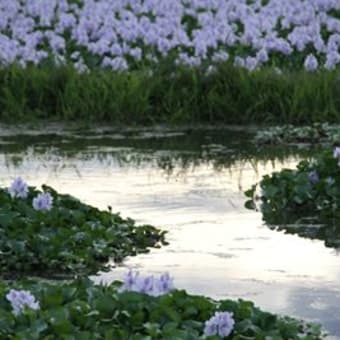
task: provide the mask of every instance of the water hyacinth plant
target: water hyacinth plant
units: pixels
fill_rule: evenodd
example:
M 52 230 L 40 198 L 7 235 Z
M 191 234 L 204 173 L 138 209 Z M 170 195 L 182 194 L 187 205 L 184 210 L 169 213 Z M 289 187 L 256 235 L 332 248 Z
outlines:
M 27 197 L 28 193 L 28 188 L 27 184 L 23 181 L 21 177 L 17 177 L 11 184 L 11 185 L 8 190 L 12 198 L 16 198 L 17 197 L 25 199 Z
M 295 126 L 291 124 L 271 127 L 267 127 L 264 129 L 259 129 L 256 133 L 254 140 L 258 145 L 272 144 L 279 145 L 285 144 L 294 145 L 318 145 L 322 144 L 331 145 L 339 143 L 340 144 L 340 124 L 318 123 L 314 123 L 314 124 L 302 126 Z
M 33 200 L 33 204 L 32 202 L 33 207 L 35 210 L 48 211 L 52 209 L 53 199 L 53 198 L 49 192 L 45 193 L 41 193 L 36 196 Z
M 258 206 L 262 212 L 264 221 L 274 228 L 278 228 L 291 233 L 296 233 L 302 236 L 324 240 L 327 246 L 339 248 L 340 204 L 340 181 L 339 147 L 322 152 L 312 159 L 301 161 L 297 166 L 296 170 L 287 169 L 264 176 L 259 185 L 261 190 L 259 201 L 255 198 L 255 193 L 257 189 L 257 184 L 245 193 L 249 199 L 246 203 L 246 207 L 251 208 Z
M 339 44 L 340 6 L 338 0 L 286 0 L 283 6 L 281 0 L 215 0 L 188 1 L 122 0 L 58 0 L 27 1 L 14 0 L 4 2 L 0 8 L 0 118 L 13 121 L 38 118 L 76 119 L 131 124 L 212 122 L 247 124 L 254 122 L 307 123 L 321 120 L 339 122 Z
M 113 214 L 111 210 L 103 211 L 82 203 L 72 196 L 59 194 L 49 186 L 43 186 L 43 192 L 27 185 L 22 179 L 18 178 L 14 181 L 9 189 L 0 188 L 0 277 L 12 277 L 29 275 L 56 276 L 60 275 L 75 276 L 81 274 L 95 273 L 100 270 L 109 270 L 114 262 L 120 262 L 127 256 L 147 252 L 149 247 L 158 247 L 166 243 L 164 239 L 165 232 L 148 225 L 136 226 L 132 219 L 123 219 L 117 214 Z
M 138 292 L 153 296 L 158 296 L 169 293 L 173 288 L 173 278 L 167 273 L 162 274 L 158 279 L 153 276 L 140 276 L 138 272 L 134 272 L 131 270 L 124 276 L 124 282 L 121 288 L 121 291 L 131 291 Z
M 217 335 L 221 338 L 224 338 L 229 336 L 233 330 L 235 322 L 233 318 L 233 314 L 228 312 L 215 312 L 214 316 L 209 319 L 209 320 L 205 322 L 204 334 L 207 336 L 213 336 Z
M 6 295 L 6 299 L 11 303 L 13 309 L 13 313 L 16 315 L 22 314 L 21 313 L 25 310 L 23 309 L 27 308 L 34 310 L 38 310 L 40 308 L 39 303 L 35 298 L 29 291 L 21 290 L 17 290 L 11 289 L 9 293 Z
M 295 60 L 298 67 L 305 67 L 307 71 L 314 71 L 320 67 L 334 69 L 340 61 L 339 47 L 340 22 L 339 18 L 340 6 L 338 0 L 287 0 L 283 5 L 281 0 L 259 1 L 234 0 L 202 1 L 188 1 L 176 0 L 168 1 L 140 0 L 131 1 L 119 0 L 83 0 L 79 1 L 63 0 L 22 1 L 14 0 L 8 2 L 4 2 L 0 8 L 0 29 L 2 33 L 0 37 L 0 61 L 2 65 L 17 63 L 24 67 L 30 64 L 38 65 L 51 58 L 56 64 L 72 63 L 81 73 L 96 67 L 106 68 L 116 71 L 124 71 L 148 63 L 154 63 L 169 56 L 174 63 L 197 67 L 207 60 L 219 62 L 231 59 L 235 66 L 252 70 L 266 64 L 289 63 L 287 57 Z
M 304 64 L 305 69 L 309 72 L 313 72 L 317 70 L 318 68 L 318 62 L 314 55 L 311 55 L 311 54 L 306 57 Z
M 109 285 L 96 285 L 88 279 L 80 279 L 67 282 L 51 283 L 43 282 L 35 283 L 29 282 L 10 284 L 0 281 L 0 317 L 1 323 L 0 338 L 6 340 L 15 339 L 43 339 L 49 337 L 57 338 L 100 339 L 184 339 L 192 340 L 202 339 L 227 339 L 231 337 L 240 338 L 262 339 L 272 337 L 283 340 L 322 339 L 324 335 L 318 325 L 306 323 L 295 319 L 279 316 L 261 311 L 250 302 L 242 300 L 236 301 L 229 300 L 215 301 L 206 297 L 190 295 L 182 290 L 172 290 L 165 294 L 154 296 L 134 291 L 120 290 L 122 283 L 116 282 Z M 12 306 L 5 295 L 13 295 L 14 288 L 19 292 L 25 290 L 28 295 L 40 302 L 38 306 L 30 302 L 34 310 L 25 309 L 27 316 L 14 315 Z M 212 328 L 217 330 L 213 335 Z

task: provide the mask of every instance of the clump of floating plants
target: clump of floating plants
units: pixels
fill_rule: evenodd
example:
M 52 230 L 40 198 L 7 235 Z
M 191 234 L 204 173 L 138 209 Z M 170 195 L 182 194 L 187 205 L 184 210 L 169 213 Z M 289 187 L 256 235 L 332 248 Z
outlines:
M 132 219 L 124 219 L 117 214 L 112 213 L 111 208 L 105 212 L 84 203 L 71 196 L 57 193 L 53 188 L 43 185 L 41 190 L 29 186 L 20 178 L 16 178 L 9 188 L 0 188 L 0 276 L 7 277 L 13 277 L 25 275 L 40 275 L 44 276 L 73 275 L 95 273 L 99 270 L 108 270 L 111 262 L 120 262 L 127 256 L 147 252 L 150 247 L 158 247 L 165 243 L 165 232 L 157 229 L 149 225 L 137 226 Z
M 128 272 L 123 282 L 115 282 L 109 285 L 96 285 L 88 279 L 80 279 L 65 283 L 56 284 L 43 282 L 36 283 L 30 282 L 10 284 L 0 282 L 0 318 L 1 322 L 0 337 L 5 340 L 14 338 L 23 339 L 63 338 L 88 339 L 210 339 L 263 339 L 267 338 L 284 339 L 320 339 L 324 336 L 318 325 L 276 315 L 262 311 L 251 302 L 242 300 L 235 301 L 229 300 L 215 301 L 206 297 L 190 295 L 184 291 L 175 289 L 170 274 L 163 274 L 158 277 L 140 275 L 136 272 Z
M 334 150 L 327 150 L 318 154 L 317 156 L 309 160 L 303 160 L 298 164 L 296 169 L 287 169 L 264 176 L 260 183 L 255 185 L 245 193 L 249 199 L 246 203 L 246 207 L 253 209 L 259 208 L 262 212 L 264 221 L 273 227 L 277 227 L 291 233 L 296 233 L 302 236 L 325 240 L 327 246 L 339 248 L 340 244 L 340 147 L 335 147 Z
M 273 127 L 267 127 L 258 131 L 255 136 L 255 142 L 258 144 L 278 144 L 276 145 L 289 144 L 297 145 L 304 144 L 340 144 L 340 125 L 325 123 L 315 123 L 308 126 L 301 126 L 285 125 Z

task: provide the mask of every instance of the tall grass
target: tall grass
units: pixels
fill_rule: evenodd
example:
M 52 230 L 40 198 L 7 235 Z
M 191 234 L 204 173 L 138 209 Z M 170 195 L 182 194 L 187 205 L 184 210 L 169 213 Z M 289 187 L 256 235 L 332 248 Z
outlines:
M 251 72 L 225 64 L 219 65 L 215 73 L 207 75 L 204 69 L 177 68 L 171 69 L 161 66 L 150 74 L 150 70 L 143 70 L 118 73 L 102 70 L 96 70 L 80 74 L 70 66 L 54 67 L 29 67 L 24 69 L 14 66 L 0 69 L 0 119 L 7 122 L 28 121 L 44 118 L 55 120 L 76 120 L 90 122 L 108 122 L 113 124 L 192 123 L 220 123 L 245 124 L 258 123 L 279 124 L 283 123 L 302 124 L 327 121 L 340 124 L 340 70 L 309 73 L 303 71 L 287 71 L 280 75 L 271 67 Z

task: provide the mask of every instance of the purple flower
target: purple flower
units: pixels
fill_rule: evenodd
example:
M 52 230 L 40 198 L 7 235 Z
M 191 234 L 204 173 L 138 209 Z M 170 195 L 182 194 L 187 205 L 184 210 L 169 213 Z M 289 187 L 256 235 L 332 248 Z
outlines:
M 150 295 L 154 295 L 155 291 L 154 286 L 155 281 L 153 276 L 152 275 L 150 276 L 142 277 L 141 276 L 137 282 L 137 291 L 142 293 Z
M 8 190 L 12 198 L 16 198 L 16 197 L 25 199 L 28 195 L 28 188 L 27 184 L 23 181 L 21 177 L 17 177 L 12 183 L 9 189 Z
M 109 58 L 102 66 L 119 72 L 127 70 L 137 62 L 146 58 L 145 54 L 151 54 L 150 60 L 168 56 L 175 52 L 178 56 L 188 54 L 185 58 L 174 58 L 178 62 L 195 68 L 206 61 L 218 62 L 224 61 L 235 48 L 240 53 L 234 56 L 236 66 L 253 69 L 255 65 L 252 60 L 247 62 L 243 52 L 246 48 L 250 56 L 259 51 L 278 52 L 286 56 L 295 53 L 305 55 L 313 45 L 317 53 L 314 58 L 322 58 L 327 53 L 338 52 L 340 35 L 340 20 L 331 12 L 339 9 L 339 0 L 290 0 L 283 5 L 279 0 L 273 0 L 264 5 L 260 1 L 214 0 L 180 0 L 166 1 L 146 0 L 142 1 L 124 0 L 85 0 L 79 1 L 57 0 L 18 0 L 6 1 L 2 0 L 0 21 L 0 67 L 15 63 L 24 67 L 30 63 L 39 64 L 45 59 L 37 56 L 38 52 L 48 53 L 56 62 L 74 52 L 79 52 L 90 57 L 78 64 L 78 58 L 70 60 L 80 72 L 91 66 L 93 56 L 98 64 L 100 59 Z M 325 68 L 334 69 L 339 62 L 332 56 L 327 56 Z M 266 53 L 262 52 L 256 54 L 258 66 L 268 63 Z M 314 71 L 317 67 L 313 58 L 305 66 L 308 71 Z M 190 17 L 197 23 L 192 30 L 185 17 Z M 238 23 L 244 27 L 240 31 Z
M 320 181 L 319 175 L 317 171 L 315 170 L 311 171 L 308 175 L 308 178 L 311 184 L 315 185 L 316 184 Z
M 314 55 L 310 54 L 306 57 L 304 64 L 305 69 L 309 72 L 313 72 L 317 70 L 318 66 L 318 62 Z
M 204 335 L 207 336 L 212 336 L 217 335 L 221 337 L 221 338 L 229 336 L 233 330 L 235 322 L 233 318 L 233 314 L 229 312 L 215 312 L 215 315 L 205 322 Z
M 133 290 L 137 283 L 139 274 L 138 272 L 134 272 L 131 270 L 129 270 L 127 274 L 124 275 L 124 286 L 123 284 L 124 290 Z
M 160 276 L 159 280 L 156 281 L 158 292 L 160 295 L 165 294 L 166 294 L 173 289 L 173 278 L 168 274 L 170 273 L 165 273 Z
M 234 59 L 234 66 L 237 67 L 245 67 L 245 60 L 243 58 L 236 56 Z
M 335 148 L 333 154 L 334 158 L 338 160 L 340 163 L 340 147 L 338 146 L 336 147 Z
M 246 57 L 245 62 L 245 68 L 246 68 L 250 71 L 251 71 L 255 70 L 258 64 L 258 62 L 256 58 L 252 57 L 248 57 L 250 56 Z
M 229 58 L 229 54 L 227 52 L 223 51 L 219 51 L 215 53 L 212 57 L 212 61 L 215 62 L 223 62 L 228 60 Z
M 259 63 L 266 63 L 269 59 L 269 57 L 267 51 L 265 49 L 261 49 L 256 55 L 256 57 Z
M 132 291 L 141 293 L 153 296 L 158 296 L 166 294 L 170 292 L 173 288 L 173 280 L 171 276 L 167 273 L 162 274 L 159 278 L 155 278 L 153 275 L 147 276 L 140 276 L 138 272 L 134 272 L 130 270 L 124 277 L 124 281 L 122 286 L 120 289 L 121 292 L 126 291 Z
M 53 202 L 53 198 L 50 193 L 39 193 L 33 200 L 33 207 L 35 210 L 39 210 L 43 211 L 46 210 L 48 211 L 52 209 Z
M 13 310 L 13 314 L 17 315 L 21 314 L 26 307 L 31 309 L 34 310 L 38 310 L 40 307 L 39 303 L 35 298 L 29 291 L 21 290 L 15 290 L 11 289 L 9 293 L 6 296 L 7 300 L 11 303 Z
M 340 55 L 338 52 L 334 51 L 330 51 L 327 55 L 326 59 L 325 68 L 329 70 L 331 70 L 335 69 L 337 65 L 340 61 Z

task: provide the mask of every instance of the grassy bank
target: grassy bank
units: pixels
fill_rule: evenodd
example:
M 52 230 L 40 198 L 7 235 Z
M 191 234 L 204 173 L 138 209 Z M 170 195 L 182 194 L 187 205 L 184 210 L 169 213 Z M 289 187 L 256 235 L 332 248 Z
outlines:
M 253 123 L 284 124 L 306 124 L 323 121 L 340 123 L 340 70 L 326 71 L 326 70 L 308 73 L 304 70 L 286 71 L 279 75 L 272 66 L 250 72 L 242 68 L 236 68 L 227 62 L 219 65 L 215 71 L 209 74 L 205 68 L 179 67 L 175 69 L 165 64 L 152 71 L 150 69 L 117 73 L 106 70 L 94 70 L 88 73 L 80 73 L 70 66 L 32 66 L 25 69 L 13 66 L 0 69 L 0 119 L 4 122 L 33 121 L 37 119 L 60 120 L 70 120 L 90 122 L 109 122 L 113 124 L 135 124 L 172 123 L 176 124 L 191 123 L 206 123 L 247 124 Z

